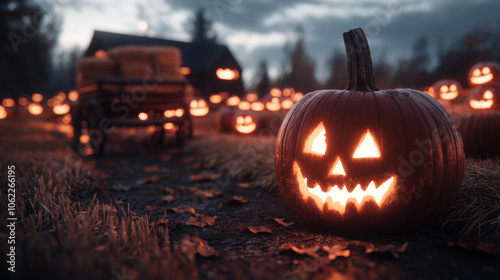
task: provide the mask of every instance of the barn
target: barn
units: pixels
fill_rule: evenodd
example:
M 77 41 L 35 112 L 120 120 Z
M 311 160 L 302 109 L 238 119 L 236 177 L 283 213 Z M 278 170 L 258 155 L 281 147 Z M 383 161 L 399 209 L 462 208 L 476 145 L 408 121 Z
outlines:
M 214 93 L 226 92 L 229 94 L 234 94 L 239 95 L 243 94 L 244 87 L 242 77 L 242 69 L 227 46 L 209 42 L 186 42 L 170 40 L 159 38 L 147 37 L 100 31 L 94 31 L 90 44 L 84 54 L 86 56 L 94 56 L 100 52 L 106 51 L 117 46 L 132 45 L 165 46 L 177 47 L 181 51 L 183 66 L 182 70 L 200 96 L 207 97 Z

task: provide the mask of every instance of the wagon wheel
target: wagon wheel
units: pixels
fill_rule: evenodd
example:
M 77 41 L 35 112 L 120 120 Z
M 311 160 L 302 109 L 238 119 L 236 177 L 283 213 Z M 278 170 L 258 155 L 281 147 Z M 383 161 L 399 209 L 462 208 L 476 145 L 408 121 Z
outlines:
M 186 119 L 182 125 L 179 125 L 176 135 L 177 135 L 177 143 L 178 145 L 182 145 L 183 144 L 185 139 L 188 138 L 192 138 L 192 133 L 193 129 L 192 127 L 192 123 L 190 119 Z
M 153 138 L 154 140 L 157 145 L 162 145 L 163 142 L 165 137 L 165 130 L 163 126 L 164 125 L 158 125 L 160 126 L 156 126 L 155 133 L 154 131 Z
M 105 143 L 106 137 L 105 133 L 102 126 L 100 121 L 104 119 L 104 114 L 102 108 L 96 99 L 91 99 L 88 109 L 88 116 L 87 118 L 89 131 L 90 143 L 94 155 L 102 155 Z
M 71 112 L 70 110 L 73 129 L 73 137 L 71 141 L 71 145 L 72 149 L 78 153 L 81 153 L 79 152 L 80 142 L 80 137 L 82 133 L 82 112 L 78 103 L 71 106 Z

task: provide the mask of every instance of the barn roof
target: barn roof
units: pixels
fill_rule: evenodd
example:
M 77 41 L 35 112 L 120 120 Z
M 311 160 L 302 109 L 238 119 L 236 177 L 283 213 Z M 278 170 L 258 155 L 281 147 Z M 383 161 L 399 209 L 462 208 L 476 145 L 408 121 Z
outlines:
M 99 49 L 107 50 L 118 46 L 129 45 L 145 45 L 168 46 L 178 47 L 182 54 L 183 65 L 188 67 L 196 71 L 209 71 L 217 61 L 223 54 L 229 55 L 235 60 L 227 46 L 209 42 L 186 42 L 170 40 L 159 38 L 121 34 L 95 30 L 89 46 L 85 53 L 85 56 L 92 56 Z M 238 65 L 238 67 L 241 72 L 241 68 Z

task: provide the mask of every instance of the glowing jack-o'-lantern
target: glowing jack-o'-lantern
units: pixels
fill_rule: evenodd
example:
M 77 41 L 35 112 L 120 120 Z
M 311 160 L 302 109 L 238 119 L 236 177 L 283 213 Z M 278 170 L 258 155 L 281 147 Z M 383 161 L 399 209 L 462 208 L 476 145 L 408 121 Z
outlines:
M 413 89 L 401 89 L 381 90 L 375 85 L 368 43 L 363 31 L 359 28 L 344 33 L 348 61 L 349 81 L 346 90 L 319 90 L 306 94 L 287 115 L 282 124 L 276 141 L 275 170 L 279 188 L 290 207 L 310 222 L 339 231 L 362 233 L 373 232 L 393 232 L 411 229 L 434 221 L 448 209 L 458 192 L 464 175 L 465 161 L 461 139 L 456 127 L 447 112 L 435 99 L 424 93 Z
M 227 68 L 223 69 L 224 68 L 218 68 L 216 71 L 216 75 L 219 79 L 224 80 L 235 80 L 239 78 L 239 71 L 235 69 L 231 69 Z
M 54 105 L 53 110 L 54 114 L 59 115 L 64 115 L 70 112 L 70 106 L 67 104 L 60 104 L 55 106 Z
M 219 94 L 214 94 L 209 97 L 209 101 L 213 104 L 217 104 L 221 103 L 222 99 L 222 96 Z
M 3 106 L 7 108 L 12 107 L 16 106 L 14 105 L 16 104 L 14 99 L 10 98 L 5 98 L 7 99 L 3 99 L 2 104 Z
M 193 99 L 190 103 L 190 114 L 197 117 L 206 116 L 209 112 L 209 107 L 206 101 L 205 100 L 200 98 L 201 99 Z
M 286 110 L 288 110 L 292 108 L 294 103 L 290 98 L 288 98 L 284 99 L 281 103 L 281 107 Z
M 493 62 L 481 62 L 474 65 L 469 72 L 469 84 L 472 86 L 487 84 L 492 83 L 496 83 L 500 82 L 500 64 Z
M 251 103 L 251 110 L 258 112 L 263 111 L 265 108 L 264 104 L 262 102 L 258 101 Z
M 68 100 L 73 102 L 78 100 L 79 96 L 79 95 L 78 91 L 74 90 L 71 90 L 68 94 Z
M 43 113 L 43 108 L 40 104 L 36 103 L 33 103 L 28 106 L 28 111 L 33 115 L 39 115 Z
M 270 101 L 266 103 L 266 109 L 270 111 L 279 111 L 281 108 L 281 104 L 278 97 L 273 97 Z
M 244 134 L 249 134 L 255 132 L 257 128 L 257 124 L 254 117 L 252 115 L 248 114 L 237 114 L 234 127 L 237 132 Z
M 0 106 L 0 119 L 5 119 L 8 115 L 8 114 L 5 108 L 1 105 Z
M 500 109 L 500 85 L 494 84 L 489 85 L 479 86 L 473 89 L 470 95 L 469 100 L 469 104 L 472 109 L 479 110 L 493 110 Z
M 250 102 L 246 101 L 241 101 L 239 105 L 238 104 L 238 109 L 242 110 L 244 111 L 249 110 L 251 109 L 251 105 Z
M 434 94 L 436 99 L 449 100 L 453 100 L 457 98 L 460 94 L 462 90 L 462 87 L 460 83 L 456 80 L 438 80 L 433 86 Z
M 230 97 L 226 100 L 226 105 L 231 106 L 237 106 L 240 102 L 240 98 L 238 96 L 234 95 Z

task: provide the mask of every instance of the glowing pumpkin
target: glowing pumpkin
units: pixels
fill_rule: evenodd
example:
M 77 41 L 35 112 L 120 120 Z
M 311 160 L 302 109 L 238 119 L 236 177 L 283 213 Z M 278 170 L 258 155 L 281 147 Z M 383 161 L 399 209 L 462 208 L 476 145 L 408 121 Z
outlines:
M 219 79 L 224 80 L 235 80 L 239 78 L 239 71 L 235 69 L 231 69 L 227 68 L 223 69 L 224 68 L 218 68 L 216 71 L 216 75 Z
M 464 174 L 465 162 L 461 139 L 456 127 L 445 109 L 434 99 L 425 93 L 411 89 L 380 90 L 374 83 L 370 51 L 364 32 L 359 28 L 343 33 L 348 59 L 349 81 L 346 90 L 321 90 L 308 93 L 289 112 L 282 124 L 276 141 L 275 170 L 279 188 L 288 204 L 308 221 L 336 230 L 362 233 L 369 232 L 393 232 L 417 227 L 434 221 L 450 206 L 460 188 Z
M 43 108 L 40 104 L 36 103 L 33 103 L 28 106 L 28 111 L 33 115 L 39 115 L 43 113 Z
M 256 131 L 257 129 L 257 123 L 256 119 L 254 115 L 247 112 L 241 112 L 235 114 L 235 118 L 234 127 L 235 131 L 242 134 L 250 134 Z
M 487 85 L 479 86 L 473 89 L 470 95 L 469 100 L 469 105 L 472 109 L 479 110 L 496 110 L 500 109 L 500 85 L 496 84 Z
M 469 84 L 472 86 L 487 84 L 496 82 L 496 83 L 500 82 L 500 64 L 493 62 L 481 62 L 474 65 L 469 72 Z
M 275 97 L 274 96 L 271 100 L 266 103 L 266 109 L 270 111 L 279 111 L 281 108 L 281 104 L 279 98 Z
M 219 94 L 214 94 L 209 97 L 209 101 L 213 104 L 217 104 L 221 103 L 222 99 L 222 96 Z
M 8 115 L 8 114 L 5 108 L 1 105 L 0 106 L 0 119 L 5 119 Z
M 60 104 L 55 106 L 54 105 L 53 110 L 54 114 L 59 115 L 64 115 L 70 112 L 70 106 L 67 104 Z
M 5 98 L 7 99 L 3 99 L 2 104 L 3 106 L 7 108 L 14 107 L 16 103 L 15 104 L 15 100 L 11 98 Z
M 206 116 L 209 112 L 209 107 L 207 103 L 204 99 L 200 98 L 198 99 L 193 99 L 190 103 L 190 114 L 193 116 L 201 117 L 202 116 Z
M 78 91 L 74 90 L 71 90 L 68 94 L 68 99 L 73 102 L 78 100 L 79 96 L 79 95 Z
M 262 102 L 258 101 L 251 103 L 251 110 L 258 112 L 263 111 L 265 108 L 264 104 Z
M 457 98 L 460 94 L 462 90 L 462 87 L 460 83 L 456 80 L 439 80 L 432 86 L 434 91 L 434 96 L 436 99 L 449 100 L 453 100 Z

